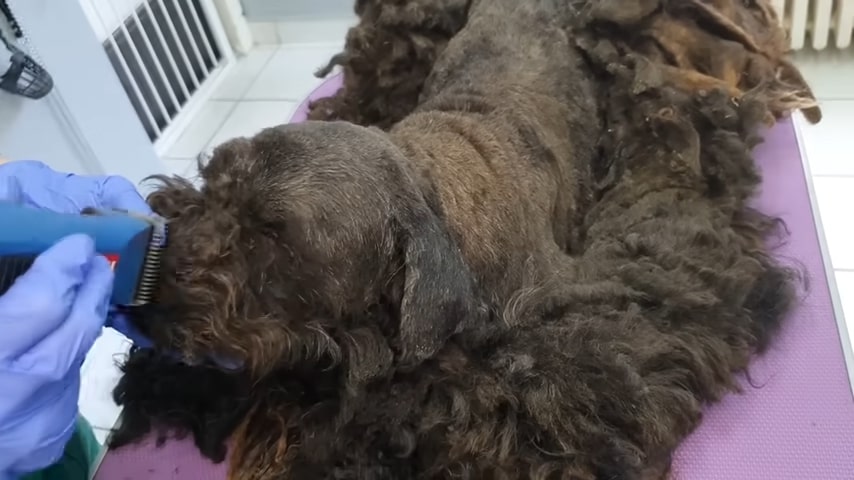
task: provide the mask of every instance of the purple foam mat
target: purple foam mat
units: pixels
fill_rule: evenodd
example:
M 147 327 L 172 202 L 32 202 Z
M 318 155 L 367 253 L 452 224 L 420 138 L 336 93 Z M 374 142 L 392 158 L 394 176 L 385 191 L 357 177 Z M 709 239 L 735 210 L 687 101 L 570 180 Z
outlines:
M 310 103 L 314 101 L 334 95 L 343 85 L 343 74 L 338 73 L 328 78 L 311 92 L 305 100 L 298 106 L 289 122 L 292 123 L 300 123 L 306 121 Z
M 700 427 L 676 453 L 672 478 L 680 480 L 854 480 L 854 404 L 840 336 L 835 316 L 800 151 L 793 122 L 787 119 L 766 134 L 766 141 L 756 152 L 765 180 L 758 204 L 763 211 L 782 217 L 792 234 L 779 252 L 781 256 L 797 260 L 808 271 L 810 288 L 770 352 L 752 364 L 750 384 L 745 379 L 743 394 L 731 395 L 708 410 Z M 176 479 L 221 480 L 227 477 L 227 464 L 213 465 L 201 458 L 190 440 L 172 441 L 157 449 L 150 440 L 141 444 L 107 452 L 95 480 L 137 480 Z M 340 88 L 341 80 L 338 75 L 324 82 L 295 112 L 292 122 L 305 121 L 309 101 L 333 94 Z

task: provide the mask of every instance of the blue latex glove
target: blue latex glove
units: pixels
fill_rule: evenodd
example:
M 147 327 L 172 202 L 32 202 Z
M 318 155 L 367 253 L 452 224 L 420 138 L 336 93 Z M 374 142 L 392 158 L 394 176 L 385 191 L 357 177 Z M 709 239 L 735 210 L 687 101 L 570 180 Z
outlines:
M 0 200 L 10 201 L 34 208 L 45 209 L 62 213 L 79 213 L 86 207 L 123 210 L 143 214 L 152 213 L 149 207 L 139 194 L 134 185 L 124 178 L 116 176 L 86 176 L 57 172 L 42 162 L 34 161 L 18 161 L 0 165 Z M 149 346 L 151 342 L 142 335 L 123 316 L 111 315 L 106 321 L 107 326 L 114 328 L 140 346 Z
M 81 367 L 86 355 L 100 334 L 107 317 L 113 282 L 113 273 L 107 261 L 95 253 L 93 240 L 83 235 L 74 235 L 64 239 L 39 257 L 33 266 L 0 300 L 0 441 L 0 477 L 16 476 L 43 468 L 57 461 L 73 432 L 77 415 Z M 29 207 L 76 214 L 86 207 L 117 209 L 146 213 L 151 211 L 131 183 L 121 177 L 72 175 L 56 172 L 41 162 L 23 161 L 0 165 L 0 200 L 16 202 Z M 114 327 L 137 340 L 124 319 L 116 317 Z
M 152 214 L 150 208 L 141 197 L 134 186 L 124 178 L 113 176 L 83 176 L 56 172 L 43 163 L 35 161 L 19 161 L 0 165 L 0 200 L 9 200 L 35 208 L 41 208 L 59 212 L 78 213 L 86 207 L 95 207 L 124 210 L 137 213 Z M 106 325 L 115 329 L 133 341 L 138 347 L 153 347 L 151 341 L 144 336 L 122 316 L 110 315 Z M 208 359 L 225 369 L 234 370 L 242 368 L 242 362 L 213 355 Z
M 58 461 L 75 427 L 80 386 L 80 369 L 87 353 L 99 335 L 108 309 L 113 281 L 113 273 L 106 259 L 96 254 L 93 240 L 85 235 L 72 235 L 62 240 L 36 259 L 34 264 L 0 299 L 0 423 L 0 476 L 17 476 L 42 469 Z
M 121 177 L 115 176 L 86 176 L 57 172 L 42 162 L 34 161 L 17 161 L 0 165 L 0 199 L 12 201 L 32 207 L 64 213 L 78 213 L 86 207 L 117 209 L 144 214 L 152 213 L 150 209 L 131 182 Z

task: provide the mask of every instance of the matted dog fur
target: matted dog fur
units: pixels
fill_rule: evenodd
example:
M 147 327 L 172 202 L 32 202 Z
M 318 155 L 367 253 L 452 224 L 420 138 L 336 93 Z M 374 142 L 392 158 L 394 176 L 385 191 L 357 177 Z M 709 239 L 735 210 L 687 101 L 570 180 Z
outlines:
M 140 323 L 162 348 L 178 350 L 192 361 L 212 353 L 242 361 L 247 369 L 230 373 L 209 365 L 187 366 L 170 355 L 140 348 L 131 353 L 115 397 L 126 408 L 113 446 L 133 441 L 150 431 L 191 433 L 205 456 L 223 461 L 229 442 L 232 479 L 426 479 L 441 478 L 628 479 L 665 478 L 673 449 L 699 422 L 703 406 L 738 388 L 734 375 L 770 342 L 793 298 L 793 273 L 773 260 L 764 244 L 777 223 L 746 205 L 760 181 L 750 153 L 762 122 L 813 102 L 795 69 L 757 38 L 774 38 L 778 28 L 765 3 L 716 3 L 745 36 L 741 39 L 698 20 L 710 3 L 695 1 L 695 11 L 662 3 L 654 10 L 638 12 L 643 28 L 592 4 L 554 0 L 487 0 L 471 2 L 465 27 L 451 39 L 422 87 L 422 103 L 387 134 L 340 123 L 315 123 L 277 128 L 221 147 L 202 171 L 203 189 L 170 178 L 150 200 L 155 210 L 173 220 L 160 309 Z M 760 76 L 744 78 L 644 50 L 641 32 L 659 15 L 719 42 L 755 43 L 740 50 Z
M 454 37 L 425 85 L 422 104 L 388 132 L 341 122 L 310 122 L 271 128 L 250 139 L 236 139 L 219 147 L 201 173 L 205 186 L 199 191 L 186 182 L 164 179 L 165 186 L 149 198 L 153 209 L 170 219 L 170 246 L 162 265 L 167 274 L 160 302 L 168 314 L 147 320 L 155 341 L 197 357 L 212 353 L 242 360 L 256 373 L 327 354 L 340 356 L 340 344 L 329 332 L 362 324 L 356 317 L 382 304 L 391 310 L 390 324 L 363 325 L 381 328 L 396 361 L 415 365 L 434 354 L 452 333 L 490 324 L 520 288 L 539 283 L 574 248 L 579 248 L 582 219 L 592 201 L 592 169 L 601 128 L 592 77 L 563 28 L 571 13 L 561 0 L 478 2 L 464 29 Z
M 628 1 L 624 0 L 566 0 L 579 14 L 571 21 L 583 31 L 608 42 L 622 54 L 634 51 L 661 67 L 660 73 L 679 77 L 680 86 L 691 91 L 724 88 L 735 97 L 763 82 L 763 88 L 775 90 L 771 114 L 778 116 L 796 108 L 802 108 L 810 122 L 820 121 L 820 110 L 809 103 L 813 97 L 801 75 L 786 58 L 788 44 L 784 30 L 777 26 L 780 21 L 768 0 L 693 0 L 689 1 L 659 0 Z M 386 128 L 408 115 L 416 106 L 425 81 L 436 59 L 448 42 L 465 24 L 470 0 L 371 0 L 357 2 L 356 11 L 360 16 L 360 23 L 349 31 L 345 50 L 318 72 L 319 77 L 328 75 L 337 64 L 343 67 L 345 84 L 337 94 L 312 104 L 309 118 L 321 120 L 337 119 Z
M 360 22 L 348 32 L 344 51 L 331 59 L 329 64 L 318 72 L 319 77 L 326 77 L 339 64 L 344 72 L 344 86 L 338 94 L 311 103 L 308 118 L 312 120 L 343 120 L 366 126 L 389 127 L 405 117 L 417 106 L 423 85 L 435 62 L 450 40 L 465 24 L 470 0 L 356 0 L 355 9 Z

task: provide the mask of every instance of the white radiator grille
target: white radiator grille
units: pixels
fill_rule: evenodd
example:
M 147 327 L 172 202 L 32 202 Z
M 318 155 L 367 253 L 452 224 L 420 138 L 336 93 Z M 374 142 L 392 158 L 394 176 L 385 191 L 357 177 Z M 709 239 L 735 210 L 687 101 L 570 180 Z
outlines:
M 854 0 L 773 0 L 774 5 L 788 29 L 792 48 L 798 50 L 809 46 L 817 50 L 832 48 L 844 49 L 850 47 L 854 33 Z
M 80 0 L 92 2 L 86 10 L 92 24 L 92 15 L 100 15 L 101 25 L 93 25 L 97 34 L 102 37 L 104 48 L 150 140 L 156 144 L 169 133 L 179 115 L 185 110 L 192 99 L 226 61 L 223 46 L 219 44 L 201 0 L 137 0 L 135 5 L 117 13 L 116 7 L 126 6 L 128 2 L 99 2 L 95 0 Z M 112 13 L 109 19 L 100 12 Z

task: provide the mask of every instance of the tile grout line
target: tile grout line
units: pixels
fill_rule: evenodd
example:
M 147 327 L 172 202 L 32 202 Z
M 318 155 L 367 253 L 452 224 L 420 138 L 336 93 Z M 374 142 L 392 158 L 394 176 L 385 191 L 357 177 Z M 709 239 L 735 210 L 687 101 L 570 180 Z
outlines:
M 197 153 L 195 158 L 198 159 L 203 153 L 207 151 L 210 143 L 222 129 L 226 122 L 230 119 L 237 107 L 241 102 L 239 101 L 233 101 L 231 107 L 226 115 L 224 115 L 221 121 L 213 131 L 209 137 L 204 141 L 201 147 L 202 150 Z M 213 100 L 208 100 L 209 102 Z
M 302 100 L 295 99 L 286 98 L 288 99 L 282 98 L 253 98 L 249 99 L 243 99 L 236 102 L 243 103 L 278 102 L 297 103 L 301 103 Z
M 270 64 L 280 49 L 276 48 L 271 51 L 263 65 L 258 69 L 254 79 L 250 82 L 248 84 L 241 94 L 238 102 L 245 100 L 246 97 L 249 92 L 262 75 L 262 74 Z
M 337 48 L 344 48 L 345 41 L 339 42 L 304 42 L 306 43 L 288 42 L 281 43 L 274 45 L 269 45 L 274 49 L 281 50 L 287 48 L 299 48 L 315 50 L 325 49 L 334 47 Z
M 207 101 L 222 101 L 239 102 L 244 98 L 255 82 L 260 77 L 260 73 L 267 67 L 277 52 L 279 48 L 270 48 L 266 60 L 263 61 L 253 78 L 249 81 L 247 86 L 238 94 L 233 97 L 227 97 L 229 98 L 211 96 Z M 239 59 L 232 73 L 232 75 L 236 73 L 241 69 L 240 61 Z M 260 50 L 258 46 L 254 46 L 252 50 Z
M 198 158 L 207 147 L 210 142 L 223 126 L 233 113 L 239 101 L 207 99 L 202 107 L 203 108 L 214 102 L 219 103 L 230 103 L 232 104 L 228 111 L 214 129 L 210 136 L 203 142 L 202 151 L 196 153 L 195 157 L 185 157 L 169 156 L 168 150 L 161 158 L 187 159 L 190 158 Z M 186 132 L 182 132 L 181 136 L 178 137 L 179 140 Z

